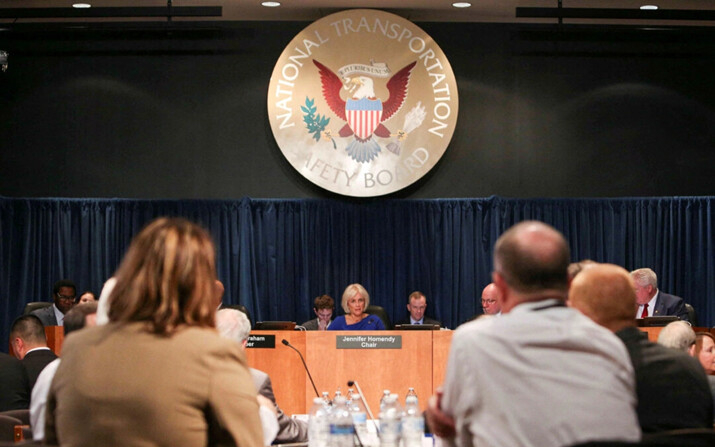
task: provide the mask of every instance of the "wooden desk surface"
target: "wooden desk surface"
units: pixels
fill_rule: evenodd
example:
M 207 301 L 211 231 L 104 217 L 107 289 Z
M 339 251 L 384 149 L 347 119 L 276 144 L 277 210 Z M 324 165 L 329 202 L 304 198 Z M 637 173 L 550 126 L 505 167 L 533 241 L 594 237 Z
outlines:
M 278 346 L 280 339 L 290 337 L 290 342 L 301 351 L 319 392 L 328 391 L 332 397 L 338 388 L 344 396 L 348 391 L 347 381 L 357 381 L 374 413 L 379 412 L 379 401 L 385 388 L 404 399 L 409 387 L 414 387 L 420 399 L 420 404 L 424 409 L 428 398 L 443 379 L 452 331 L 314 331 L 302 332 L 280 331 L 253 331 L 251 335 L 274 335 L 277 341 L 275 349 L 251 348 L 245 350 L 249 365 L 266 372 L 271 376 L 277 401 L 286 414 L 307 414 L 315 394 L 297 353 L 286 352 L 287 346 Z M 337 346 L 338 336 L 400 336 L 402 345 L 401 349 L 344 349 Z

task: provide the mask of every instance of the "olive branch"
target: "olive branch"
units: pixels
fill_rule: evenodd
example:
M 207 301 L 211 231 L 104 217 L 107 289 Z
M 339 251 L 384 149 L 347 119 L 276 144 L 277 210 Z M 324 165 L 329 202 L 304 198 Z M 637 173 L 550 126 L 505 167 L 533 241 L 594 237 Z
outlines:
M 305 113 L 303 119 L 306 124 L 306 127 L 308 131 L 316 141 L 320 141 L 322 135 L 324 139 L 332 141 L 334 149 L 336 149 L 336 144 L 332 136 L 330 131 L 325 131 L 326 126 L 330 123 L 330 118 L 314 113 L 318 110 L 314 105 L 314 99 L 311 99 L 306 96 L 305 106 L 301 106 L 301 110 Z

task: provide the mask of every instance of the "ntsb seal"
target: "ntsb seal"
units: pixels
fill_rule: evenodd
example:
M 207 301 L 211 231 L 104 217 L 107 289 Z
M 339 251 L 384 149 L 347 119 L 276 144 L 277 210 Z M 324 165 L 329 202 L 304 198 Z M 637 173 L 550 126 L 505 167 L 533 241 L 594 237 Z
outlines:
M 444 153 L 453 135 L 458 113 L 458 94 L 455 78 L 448 60 L 433 39 L 414 24 L 396 15 L 376 10 L 350 10 L 328 16 L 313 23 L 293 39 L 283 52 L 275 66 L 268 91 L 268 114 L 273 134 L 282 152 L 292 166 L 313 183 L 338 194 L 360 197 L 379 196 L 397 191 L 417 181 L 434 167 Z

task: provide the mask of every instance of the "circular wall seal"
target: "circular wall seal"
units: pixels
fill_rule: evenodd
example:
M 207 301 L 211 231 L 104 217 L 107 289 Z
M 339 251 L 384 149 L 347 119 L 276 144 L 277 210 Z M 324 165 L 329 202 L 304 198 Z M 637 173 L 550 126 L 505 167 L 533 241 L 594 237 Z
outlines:
M 273 133 L 279 147 L 290 164 L 306 178 L 320 187 L 339 194 L 358 197 L 380 196 L 400 190 L 421 178 L 440 160 L 452 138 L 458 114 L 458 94 L 455 78 L 448 60 L 434 40 L 416 25 L 396 15 L 377 10 L 356 9 L 329 15 L 309 25 L 288 44 L 274 67 L 268 93 L 268 114 Z

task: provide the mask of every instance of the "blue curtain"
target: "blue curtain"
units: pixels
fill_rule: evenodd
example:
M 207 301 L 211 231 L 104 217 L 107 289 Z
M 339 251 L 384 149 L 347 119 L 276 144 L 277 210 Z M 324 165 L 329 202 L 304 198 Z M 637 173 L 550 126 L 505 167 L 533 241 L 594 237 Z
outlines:
M 219 277 L 226 286 L 225 303 L 246 305 L 255 320 L 291 320 L 299 323 L 311 317 L 312 298 L 327 292 L 339 302 L 344 286 L 360 281 L 370 293 L 372 303 L 383 306 L 394 321 L 405 316 L 405 299 L 412 290 L 420 290 L 428 296 L 428 313 L 452 328 L 480 312 L 480 291 L 490 280 L 492 247 L 499 234 L 516 222 L 530 218 L 547 222 L 563 232 L 570 244 L 573 260 L 589 259 L 617 264 L 629 269 L 647 266 L 658 272 L 660 289 L 683 297 L 696 308 L 700 325 L 712 326 L 715 319 L 715 228 L 714 197 L 627 198 L 619 199 L 510 199 L 493 197 L 481 199 L 414 200 L 386 200 L 352 203 L 329 200 L 222 200 L 26 199 L 0 198 L 0 313 L 3 341 L 8 339 L 9 325 L 29 301 L 50 300 L 52 283 L 61 278 L 72 278 L 80 289 L 99 291 L 104 281 L 114 273 L 133 235 L 156 216 L 183 216 L 208 228 L 216 243 Z

